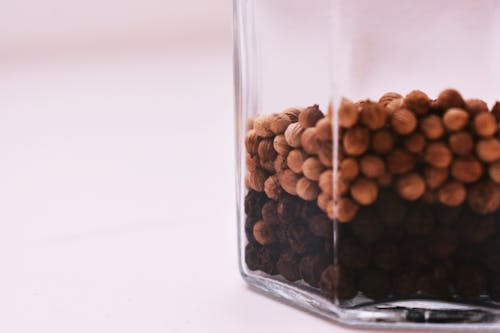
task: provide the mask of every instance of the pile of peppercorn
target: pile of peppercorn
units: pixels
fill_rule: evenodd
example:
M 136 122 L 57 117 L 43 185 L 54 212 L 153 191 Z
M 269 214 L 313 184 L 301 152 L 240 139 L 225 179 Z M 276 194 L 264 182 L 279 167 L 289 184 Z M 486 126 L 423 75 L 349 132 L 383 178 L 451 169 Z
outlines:
M 420 91 L 413 91 L 404 97 L 396 93 L 387 93 L 377 102 L 366 100 L 355 102 L 344 99 L 338 109 L 338 151 L 333 155 L 332 111 L 325 116 L 316 105 L 304 109 L 290 108 L 278 114 L 258 116 L 250 122 L 245 140 L 247 174 L 245 180 L 248 191 L 245 202 L 247 246 L 245 252 L 246 264 L 250 270 L 259 270 L 271 275 L 279 274 L 289 281 L 303 280 L 332 298 L 351 299 L 361 292 L 367 297 L 377 300 L 388 297 L 431 297 L 449 299 L 455 297 L 472 298 L 487 294 L 494 300 L 500 300 L 500 144 L 498 129 L 500 118 L 500 103 L 496 103 L 491 112 L 483 101 L 476 99 L 464 100 L 456 90 L 447 89 L 433 101 Z M 338 222 L 336 244 L 333 244 L 333 220 Z M 332 265 L 334 253 L 339 260 L 337 265 Z

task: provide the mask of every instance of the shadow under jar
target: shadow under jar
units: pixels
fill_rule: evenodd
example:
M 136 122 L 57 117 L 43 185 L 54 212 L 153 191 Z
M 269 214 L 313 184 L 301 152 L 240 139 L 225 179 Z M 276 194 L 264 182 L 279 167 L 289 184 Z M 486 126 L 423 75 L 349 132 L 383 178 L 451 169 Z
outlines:
M 235 0 L 235 64 L 240 268 L 244 279 L 252 286 L 296 306 L 345 324 L 372 327 L 397 327 L 500 328 L 500 101 L 500 1 L 336 0 Z

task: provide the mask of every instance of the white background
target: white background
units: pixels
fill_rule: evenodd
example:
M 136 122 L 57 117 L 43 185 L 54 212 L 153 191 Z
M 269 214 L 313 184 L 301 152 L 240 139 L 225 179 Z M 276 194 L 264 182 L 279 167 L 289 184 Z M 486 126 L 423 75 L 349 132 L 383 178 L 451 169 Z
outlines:
M 230 1 L 108 0 L 67 1 L 59 0 L 2 0 L 0 7 L 0 332 L 121 332 L 338 332 L 351 331 L 262 296 L 248 289 L 237 272 L 234 173 L 234 138 Z

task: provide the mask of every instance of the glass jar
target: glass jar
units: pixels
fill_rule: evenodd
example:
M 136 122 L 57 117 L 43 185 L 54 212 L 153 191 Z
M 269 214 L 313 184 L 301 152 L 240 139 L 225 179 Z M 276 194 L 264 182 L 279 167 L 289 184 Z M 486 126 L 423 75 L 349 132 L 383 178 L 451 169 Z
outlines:
M 248 283 L 293 305 L 349 325 L 386 326 L 441 326 L 461 328 L 500 327 L 500 146 L 498 126 L 500 117 L 500 0 L 373 0 L 235 0 L 235 57 L 240 265 L 242 275 Z

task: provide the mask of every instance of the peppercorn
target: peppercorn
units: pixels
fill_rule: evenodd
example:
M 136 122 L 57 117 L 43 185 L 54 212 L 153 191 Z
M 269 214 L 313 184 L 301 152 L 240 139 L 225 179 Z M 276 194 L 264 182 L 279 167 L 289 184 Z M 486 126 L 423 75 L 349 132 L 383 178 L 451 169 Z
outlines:
M 299 266 L 299 272 L 301 277 L 305 282 L 314 287 L 318 288 L 322 272 L 328 267 L 329 262 L 326 256 L 320 255 L 315 255 L 311 256 L 306 256 L 301 259 Z
M 445 205 L 449 206 L 453 206 L 455 207 L 461 205 L 465 200 L 467 195 L 466 190 L 463 184 L 457 181 L 452 180 L 445 183 L 438 191 L 438 198 L 439 202 Z
M 298 120 L 300 125 L 304 128 L 313 127 L 318 121 L 324 117 L 324 115 L 320 110 L 318 105 L 314 105 L 309 107 L 308 107 L 302 111 L 299 115 Z
M 446 258 L 450 256 L 454 253 L 457 248 L 458 244 L 458 235 L 455 229 L 447 227 L 439 227 L 430 235 L 428 243 L 428 249 L 430 254 L 434 257 L 441 259 Z
M 486 291 L 487 284 L 486 280 L 486 276 L 484 270 L 480 267 L 476 265 L 469 264 L 461 266 L 457 269 L 455 287 L 458 294 L 463 297 L 467 298 L 478 297 Z
M 500 274 L 490 274 L 490 275 L 488 279 L 488 294 L 491 298 L 492 300 L 496 302 L 500 302 Z
M 418 291 L 422 294 L 426 296 L 435 297 L 441 298 L 441 299 L 445 298 L 449 295 L 449 291 L 448 284 L 444 281 L 436 279 L 431 273 L 425 273 L 417 278 L 417 284 L 416 286 Z
M 497 235 L 496 237 L 488 240 L 481 246 L 479 251 L 480 255 L 479 257 L 482 264 L 486 266 L 486 268 L 496 273 L 500 273 L 500 240 Z
M 316 130 L 317 139 L 323 141 L 332 140 L 333 135 L 332 126 L 331 120 L 327 118 L 323 118 L 318 121 L 315 128 Z
M 436 115 L 432 114 L 428 116 L 427 116 L 420 121 L 420 129 L 422 132 L 427 138 L 432 140 L 440 138 L 444 133 L 445 132 L 444 127 L 444 126 L 440 117 Z
M 381 104 L 384 106 L 386 106 L 391 102 L 396 99 L 402 99 L 403 96 L 398 93 L 394 92 L 389 92 L 387 93 L 386 93 L 380 97 L 379 102 Z
M 294 195 L 298 194 L 297 193 L 296 188 L 297 190 L 297 184 L 301 176 L 295 173 L 291 170 L 287 169 L 282 171 L 278 174 L 278 179 L 281 186 L 287 193 Z
M 376 300 L 380 299 L 384 297 L 388 296 L 392 288 L 390 278 L 388 274 L 384 271 L 375 269 L 371 269 L 360 274 L 359 287 L 360 291 L 367 297 Z
M 282 113 L 288 116 L 291 122 L 293 123 L 298 122 L 298 118 L 303 109 L 299 108 L 292 107 L 285 109 Z
M 413 111 L 420 116 L 424 115 L 428 113 L 430 108 L 430 100 L 428 96 L 424 92 L 417 90 L 413 90 L 405 97 L 404 102 L 405 107 Z
M 485 139 L 479 141 L 476 146 L 476 152 L 478 157 L 483 161 L 489 163 L 493 162 L 500 159 L 500 141 L 495 138 L 491 138 Z
M 400 109 L 392 113 L 391 118 L 391 123 L 393 130 L 397 133 L 401 135 L 409 135 L 414 131 L 417 126 L 417 120 L 414 114 L 410 110 L 406 109 Z
M 439 204 L 435 206 L 435 208 L 436 220 L 439 225 L 446 226 L 450 226 L 456 223 L 459 219 L 463 210 L 463 206 L 453 207 L 445 205 Z
M 422 202 L 432 205 L 438 202 L 438 194 L 436 191 L 429 188 L 426 188 L 422 196 L 421 197 Z
M 304 200 L 308 201 L 315 200 L 319 194 L 320 193 L 320 189 L 317 182 L 312 181 L 304 177 L 302 177 L 302 178 L 298 180 L 297 185 L 296 191 L 298 196 Z
M 249 154 L 253 155 L 257 154 L 259 144 L 261 139 L 254 130 L 248 130 L 246 135 L 245 138 L 245 146 L 246 150 Z
M 474 140 L 472 136 L 469 132 L 462 131 L 460 132 L 454 133 L 450 135 L 448 140 L 451 151 L 457 155 L 464 156 L 470 154 L 474 149 Z
M 488 173 L 490 177 L 495 183 L 500 184 L 500 160 L 493 162 L 489 167 Z
M 304 162 L 302 166 L 302 171 L 305 177 L 313 181 L 318 181 L 320 178 L 320 176 L 325 169 L 325 168 L 321 163 L 318 158 L 314 157 L 308 157 Z
M 467 200 L 469 205 L 475 213 L 483 214 L 487 214 L 495 212 L 500 206 L 500 186 L 488 180 L 486 180 L 475 184 L 471 187 L 469 191 Z
M 339 125 L 346 128 L 350 128 L 354 126 L 357 122 L 359 118 L 359 111 L 357 106 L 348 99 L 343 98 L 340 104 L 338 111 L 338 117 Z
M 377 184 L 381 187 L 388 187 L 392 185 L 393 180 L 393 176 L 390 172 L 386 171 L 385 173 L 377 178 Z
M 472 156 L 467 157 L 459 158 L 454 161 L 451 167 L 451 173 L 454 178 L 462 182 L 467 183 L 471 183 L 475 182 L 480 179 L 483 173 L 483 166 L 476 158 Z
M 361 244 L 353 238 L 349 238 L 345 239 L 341 239 L 338 247 L 339 259 L 341 264 L 347 268 L 355 270 L 365 268 L 369 265 L 371 256 L 369 247 L 363 244 Z
M 448 168 L 440 168 L 432 166 L 426 166 L 424 171 L 425 181 L 427 186 L 431 189 L 436 189 L 440 186 L 447 180 L 449 175 L 449 171 Z
M 398 225 L 402 223 L 405 216 L 407 212 L 407 202 L 397 195 L 391 190 L 385 190 L 381 191 L 377 200 L 375 207 L 381 220 L 385 225 L 392 226 Z
M 277 113 L 279 114 L 275 114 L 271 115 L 269 129 L 275 134 L 282 134 L 292 122 L 290 118 L 287 114 L 283 113 Z
M 321 290 L 326 296 L 331 298 L 346 299 L 350 299 L 355 297 L 357 293 L 357 289 L 355 284 L 354 277 L 351 272 L 344 268 L 340 266 L 336 265 L 329 265 L 321 274 L 319 286 Z
M 476 115 L 474 119 L 473 125 L 475 130 L 478 135 L 483 137 L 487 137 L 491 136 L 495 134 L 498 128 L 497 121 L 494 115 L 486 111 L 487 112 L 482 112 Z
M 388 110 L 380 104 L 368 100 L 360 102 L 360 109 L 361 107 L 360 115 L 360 119 L 362 124 L 368 128 L 374 130 L 380 129 L 386 124 L 388 116 Z
M 386 105 L 386 108 L 389 114 L 393 113 L 395 111 L 400 109 L 404 107 L 404 99 L 402 98 L 397 98 L 395 99 L 394 99 Z
M 453 132 L 458 131 L 464 128 L 468 124 L 469 120 L 469 114 L 465 110 L 458 108 L 449 108 L 445 113 L 443 117 L 443 121 L 444 125 L 448 130 Z
M 287 157 L 286 155 L 278 155 L 274 161 L 273 163 L 274 169 L 274 171 L 278 174 L 282 171 L 288 169 L 288 166 L 286 161 Z
M 291 123 L 285 131 L 284 134 L 285 139 L 289 146 L 296 148 L 296 147 L 300 147 L 301 143 L 301 138 L 303 131 L 304 133 L 304 128 L 298 123 Z
M 321 146 L 318 152 L 318 157 L 321 163 L 326 167 L 332 167 L 333 163 L 333 152 L 332 143 L 331 141 L 321 142 Z M 338 156 L 339 160 L 341 158 L 340 154 L 339 152 Z
M 333 237 L 333 225 L 331 220 L 324 214 L 317 214 L 307 219 L 309 229 L 314 236 L 319 237 L 326 238 Z
M 372 143 L 372 149 L 377 153 L 382 154 L 386 154 L 392 151 L 394 147 L 395 143 L 394 134 L 390 131 L 386 129 L 383 129 L 378 131 L 373 134 Z
M 311 154 L 315 154 L 320 150 L 321 146 L 321 144 L 317 136 L 317 131 L 315 127 L 311 127 L 306 129 L 305 129 L 301 136 L 301 145 L 306 153 Z
M 376 199 L 378 195 L 378 188 L 375 182 L 371 180 L 364 178 L 359 178 L 351 185 L 350 190 L 351 197 L 357 202 L 362 205 L 371 205 Z
M 289 195 L 283 195 L 278 202 L 277 206 L 277 210 L 278 216 L 281 222 L 281 223 L 288 224 L 292 223 L 298 220 L 300 217 L 302 209 L 302 202 L 296 197 Z
M 426 140 L 423 134 L 419 133 L 414 133 L 404 139 L 404 147 L 410 152 L 415 154 L 420 153 L 424 150 L 426 144 Z
M 439 109 L 444 110 L 446 110 L 455 107 L 462 108 L 465 106 L 465 102 L 459 92 L 453 89 L 446 89 L 440 93 L 436 101 L 436 105 Z
M 416 159 L 413 155 L 402 149 L 397 148 L 391 152 L 387 157 L 387 166 L 390 172 L 397 175 L 406 173 L 411 171 L 414 167 L 416 163 Z
M 278 260 L 276 264 L 276 269 L 278 274 L 279 274 L 289 281 L 293 282 L 301 279 L 301 274 L 300 276 L 299 269 L 300 257 L 291 250 L 284 250 L 280 255 Z
M 253 230 L 254 226 L 259 220 L 259 219 L 255 217 L 247 216 L 245 220 L 244 228 L 245 232 L 246 238 L 248 241 L 249 242 L 256 242 L 256 241 L 253 235 Z
M 500 121 L 500 102 L 497 101 L 492 108 L 491 112 L 495 117 L 497 121 Z
M 264 184 L 264 190 L 269 199 L 275 200 L 278 200 L 281 195 L 283 191 L 279 183 L 278 176 L 274 175 L 267 178 Z
M 396 184 L 396 189 L 399 195 L 403 198 L 410 201 L 414 201 L 421 197 L 424 194 L 426 187 L 425 183 L 423 179 L 419 174 L 415 173 L 410 173 L 401 176 L 397 179 Z
M 256 169 L 260 167 L 260 163 L 259 158 L 257 155 L 253 155 L 253 156 L 247 153 L 246 156 L 246 167 L 247 171 L 251 172 L 255 172 Z
M 429 144 L 425 150 L 424 156 L 424 160 L 429 164 L 434 166 L 443 168 L 449 166 L 452 160 L 452 154 L 450 150 L 444 143 L 440 142 L 436 142 Z
M 267 200 L 266 196 L 262 193 L 250 189 L 245 197 L 244 204 L 244 211 L 247 216 L 255 217 L 259 219 L 262 217 L 261 212 L 262 207 Z
M 307 157 L 307 154 L 301 149 L 294 149 L 289 152 L 287 156 L 287 164 L 290 169 L 294 172 L 298 174 L 302 172 L 302 166 L 304 162 Z
M 465 101 L 466 103 L 466 108 L 472 116 L 483 112 L 489 112 L 487 104 L 483 101 L 479 99 L 469 99 Z
M 288 145 L 284 136 L 285 135 L 280 134 L 280 135 L 275 136 L 273 140 L 273 147 L 276 152 L 281 155 L 285 155 L 285 157 L 292 148 Z
M 303 254 L 307 252 L 314 246 L 314 238 L 308 227 L 302 223 L 294 223 L 289 225 L 286 231 L 287 240 L 290 247 L 295 253 L 299 254 Z
M 322 211 L 326 212 L 329 204 L 330 204 L 331 201 L 333 204 L 333 200 L 332 196 L 324 192 L 323 192 L 319 194 L 316 202 L 318 206 Z
M 341 172 L 343 178 L 348 181 L 353 181 L 358 176 L 360 171 L 360 167 L 356 159 L 352 158 L 346 158 L 339 162 L 339 172 Z
M 278 224 L 281 222 L 280 221 L 277 210 L 277 203 L 272 200 L 268 200 L 262 207 L 261 213 L 262 217 L 263 218 L 261 219 L 270 224 Z
M 391 271 L 395 269 L 399 265 L 400 259 L 398 246 L 396 244 L 389 242 L 380 242 L 375 245 L 373 257 L 374 266 L 385 271 Z
M 407 297 L 413 295 L 417 290 L 416 286 L 417 280 L 415 272 L 410 270 L 405 270 L 400 272 L 396 273 L 393 279 L 393 290 L 395 295 L 402 297 Z
M 327 212 L 330 212 L 330 209 L 333 209 L 333 214 L 329 214 L 329 217 L 333 219 L 335 217 L 340 223 L 344 223 L 349 222 L 357 215 L 358 209 L 358 205 L 348 198 L 340 198 L 337 203 L 333 206 L 333 202 L 327 204 Z
M 276 239 L 273 226 L 269 223 L 261 220 L 262 221 L 259 221 L 254 225 L 253 232 L 254 239 L 260 244 L 263 245 L 267 245 L 275 242 L 277 240 Z
M 458 230 L 461 241 L 468 244 L 479 244 L 481 243 L 490 237 L 495 235 L 496 231 L 495 220 L 494 216 L 492 214 L 486 215 L 479 215 L 469 212 L 460 217 L 458 224 Z
M 248 268 L 253 271 L 255 270 L 259 270 L 271 275 L 276 274 L 276 255 L 269 247 L 265 247 L 260 245 L 256 243 L 249 243 L 245 248 L 245 262 Z
M 430 209 L 424 204 L 420 203 L 417 203 L 410 208 L 410 209 L 404 220 L 405 229 L 408 235 L 415 236 L 424 236 L 429 234 L 433 230 L 435 223 L 435 219 Z
M 271 119 L 270 115 L 259 115 L 254 118 L 253 129 L 258 136 L 264 138 L 272 137 L 275 134 L 270 130 Z
M 360 162 L 361 172 L 368 178 L 376 178 L 382 176 L 385 172 L 385 164 L 383 159 L 375 155 L 365 155 Z
M 383 227 L 377 214 L 373 207 L 362 207 L 357 213 L 355 217 L 352 221 L 352 230 L 354 234 L 361 242 L 366 243 L 373 243 L 379 239 L 382 235 Z
M 364 153 L 368 149 L 370 142 L 370 134 L 367 128 L 360 127 L 353 127 L 355 128 L 348 129 L 345 133 L 343 137 L 343 141 L 342 142 L 344 150 L 346 154 L 354 156 L 358 156 Z
M 402 248 L 401 250 L 402 252 L 403 261 L 407 263 L 408 266 L 417 271 L 422 271 L 427 270 L 431 262 L 431 259 L 427 248 L 427 244 L 425 239 L 417 238 L 408 238 L 401 244 Z

